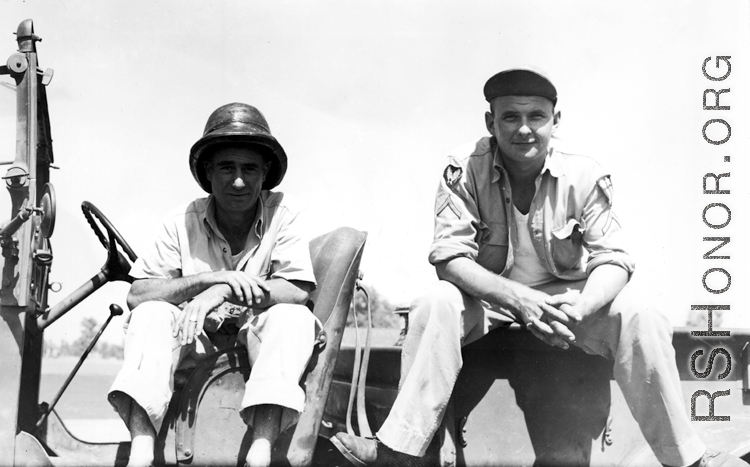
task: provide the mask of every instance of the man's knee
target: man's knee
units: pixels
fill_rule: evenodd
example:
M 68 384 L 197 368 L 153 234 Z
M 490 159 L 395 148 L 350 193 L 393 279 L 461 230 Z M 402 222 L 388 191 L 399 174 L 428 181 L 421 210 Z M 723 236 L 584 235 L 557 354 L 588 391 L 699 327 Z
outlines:
M 464 297 L 460 289 L 450 282 L 441 280 L 431 285 L 412 301 L 410 308 L 409 317 L 410 323 L 415 323 L 432 319 L 445 320 L 460 320 L 461 315 L 465 308 L 465 302 Z
M 237 341 L 247 348 L 249 360 L 253 365 L 258 359 L 262 348 L 281 346 L 286 346 L 297 349 L 308 349 L 306 342 L 309 342 L 309 349 L 312 349 L 315 336 L 315 318 L 311 311 L 305 306 L 288 304 L 277 304 L 252 318 L 240 328 Z
M 314 325 L 315 319 L 311 311 L 305 305 L 287 304 L 276 304 L 266 310 L 265 326 L 281 326 L 286 329 L 301 328 L 308 328 Z
M 134 326 L 143 325 L 153 327 L 167 327 L 171 328 L 175 320 L 175 312 L 180 309 L 169 303 L 161 301 L 148 301 L 139 305 L 131 311 L 131 315 L 128 321 L 128 329 Z
M 610 313 L 616 316 L 620 323 L 623 329 L 637 332 L 640 330 L 660 334 L 667 338 L 671 339 L 672 333 L 672 327 L 666 316 L 657 309 L 650 306 L 647 301 L 636 293 L 628 288 L 627 288 L 616 297 L 611 306 Z

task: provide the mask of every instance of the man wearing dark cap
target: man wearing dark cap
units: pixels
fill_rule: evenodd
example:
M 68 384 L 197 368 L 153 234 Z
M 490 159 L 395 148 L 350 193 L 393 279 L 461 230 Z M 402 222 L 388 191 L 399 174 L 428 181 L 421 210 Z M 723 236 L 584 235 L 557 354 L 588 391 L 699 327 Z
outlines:
M 282 181 L 287 167 L 287 155 L 272 134 L 263 115 L 250 105 L 235 103 L 219 107 L 209 118 L 202 138 L 192 146 L 189 161 L 194 178 L 209 195 L 172 212 L 162 224 L 152 248 L 137 260 L 129 273 L 134 279 L 126 302 L 133 312 L 127 325 L 124 364 L 109 393 L 110 401 L 125 422 L 132 436 L 129 466 L 150 465 L 154 459 L 154 441 L 161 428 L 174 387 L 174 371 L 196 365 L 196 361 L 220 349 L 236 345 L 246 345 L 252 368 L 239 414 L 247 424 L 253 426 L 254 439 L 245 460 L 249 466 L 270 465 L 271 447 L 279 432 L 292 423 L 303 408 L 306 395 L 298 383 L 310 357 L 315 342 L 316 319 L 304 304 L 315 285 L 308 244 L 299 220 L 299 207 L 281 192 L 270 191 Z
M 691 427 L 683 402 L 668 321 L 626 287 L 635 266 L 624 245 L 622 229 L 612 209 L 612 185 L 608 173 L 591 158 L 563 153 L 552 148 L 550 141 L 560 121 L 555 87 L 543 72 L 527 68 L 504 70 L 489 79 L 483 91 L 491 109 L 484 115 L 490 136 L 480 139 L 474 146 L 450 155 L 435 200 L 435 233 L 429 256 L 440 280 L 411 303 L 409 330 L 403 345 L 399 393 L 389 415 L 373 440 L 339 433 L 331 440 L 348 460 L 360 466 L 378 463 L 407 465 L 409 456 L 423 456 L 440 424 L 462 364 L 461 347 L 485 336 L 490 330 L 510 322 L 520 322 L 541 341 L 566 349 L 571 345 L 614 361 L 614 375 L 634 416 L 660 463 L 672 466 L 738 466 L 747 464 L 726 454 L 708 451 Z

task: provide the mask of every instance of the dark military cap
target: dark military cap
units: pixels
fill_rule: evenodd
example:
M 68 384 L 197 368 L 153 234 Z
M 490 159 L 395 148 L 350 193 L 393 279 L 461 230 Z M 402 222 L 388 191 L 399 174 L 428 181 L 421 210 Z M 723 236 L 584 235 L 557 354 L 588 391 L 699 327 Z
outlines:
M 484 95 L 487 101 L 491 102 L 494 98 L 502 96 L 538 96 L 547 98 L 556 104 L 557 100 L 557 91 L 551 81 L 543 71 L 527 68 L 516 68 L 504 70 L 491 77 L 486 83 L 484 87 Z

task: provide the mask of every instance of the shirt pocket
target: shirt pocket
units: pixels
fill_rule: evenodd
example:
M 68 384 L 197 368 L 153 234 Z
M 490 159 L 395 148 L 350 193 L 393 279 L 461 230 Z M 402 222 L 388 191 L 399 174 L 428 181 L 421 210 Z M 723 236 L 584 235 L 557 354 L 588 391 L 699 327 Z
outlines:
M 507 224 L 503 222 L 487 222 L 480 225 L 480 237 L 478 243 L 478 256 L 477 263 L 494 273 L 499 274 L 504 270 L 507 258 L 509 244 L 508 239 L 508 231 Z
M 565 224 L 552 230 L 551 247 L 551 254 L 555 265 L 558 271 L 566 271 L 579 266 L 583 255 L 583 232 L 585 229 L 577 219 L 569 219 Z

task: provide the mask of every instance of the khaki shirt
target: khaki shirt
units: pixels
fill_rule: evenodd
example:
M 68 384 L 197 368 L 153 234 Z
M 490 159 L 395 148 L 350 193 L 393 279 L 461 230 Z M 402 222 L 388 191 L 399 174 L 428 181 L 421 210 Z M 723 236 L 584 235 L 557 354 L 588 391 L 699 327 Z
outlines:
M 224 238 L 217 227 L 215 217 L 215 202 L 212 196 L 195 200 L 187 206 L 176 209 L 164 220 L 153 245 L 144 255 L 139 257 L 131 269 L 130 274 L 135 279 L 152 278 L 165 279 L 223 270 L 241 270 L 252 276 L 267 279 L 281 278 L 315 283 L 308 243 L 300 217 L 300 209 L 290 197 L 279 192 L 272 192 L 263 190 L 259 199 L 259 205 L 253 225 L 236 268 L 232 268 L 232 257 L 230 245 Z
M 603 264 L 614 264 L 632 273 L 635 265 L 626 250 L 621 227 L 612 209 L 612 186 L 609 175 L 592 158 L 562 153 L 551 148 L 541 172 L 536 178 L 536 191 L 530 207 L 528 225 L 519 227 L 528 228 L 534 249 L 546 269 L 557 278 L 568 280 L 584 279 L 595 268 Z M 488 136 L 479 140 L 470 155 L 450 156 L 436 195 L 435 210 L 435 232 L 428 259 L 433 265 L 459 257 L 466 257 L 495 273 L 508 277 L 513 266 L 513 246 L 517 243 L 516 226 L 511 207 L 512 197 L 510 183 L 494 139 Z

